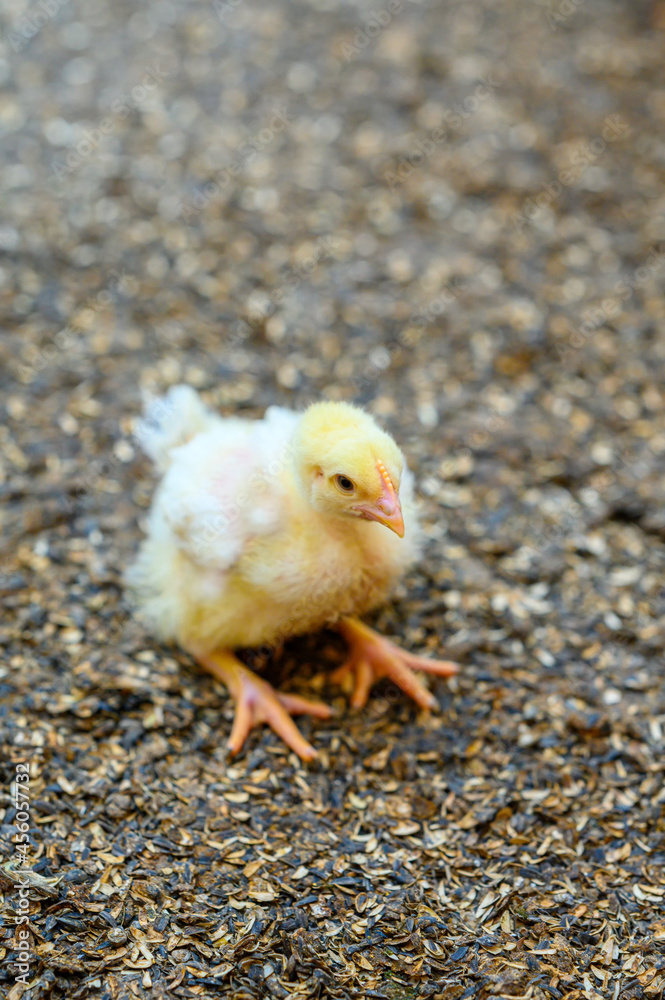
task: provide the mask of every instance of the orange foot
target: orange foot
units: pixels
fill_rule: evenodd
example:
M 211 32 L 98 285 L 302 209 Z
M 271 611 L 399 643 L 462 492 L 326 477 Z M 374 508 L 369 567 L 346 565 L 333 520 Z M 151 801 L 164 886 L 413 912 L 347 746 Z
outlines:
M 199 663 L 225 684 L 236 703 L 236 712 L 228 747 L 233 755 L 240 750 L 252 728 L 265 722 L 304 760 L 311 760 L 317 756 L 316 751 L 301 734 L 290 716 L 294 714 L 308 714 L 323 719 L 331 717 L 332 710 L 322 703 L 309 701 L 296 695 L 277 692 L 274 688 L 239 661 L 232 653 L 226 650 L 219 650 L 212 653 L 193 653 Z
M 355 618 L 343 618 L 337 627 L 350 646 L 350 656 L 346 663 L 331 675 L 332 682 L 339 682 L 352 673 L 355 678 L 355 685 L 351 698 L 351 707 L 362 708 L 367 702 L 371 687 L 379 678 L 387 677 L 413 699 L 421 708 L 432 709 L 437 707 L 436 699 L 417 677 L 413 670 L 425 671 L 441 677 L 448 677 L 456 674 L 459 668 L 457 664 L 449 661 L 438 661 L 406 652 Z

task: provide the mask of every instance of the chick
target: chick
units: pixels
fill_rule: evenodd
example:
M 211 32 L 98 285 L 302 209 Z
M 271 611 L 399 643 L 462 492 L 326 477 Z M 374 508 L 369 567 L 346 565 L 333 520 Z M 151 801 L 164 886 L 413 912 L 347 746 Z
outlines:
M 333 680 L 353 679 L 352 706 L 363 707 L 375 680 L 387 676 L 424 708 L 434 708 L 436 700 L 413 672 L 420 669 L 446 678 L 458 671 L 455 663 L 437 661 L 402 651 L 356 618 L 380 604 L 419 553 L 419 539 L 411 476 L 396 442 L 363 410 L 342 402 L 313 403 L 302 415 L 272 406 L 259 421 L 220 417 L 208 409 L 190 386 L 176 386 L 162 399 L 153 400 L 135 432 L 163 477 L 152 504 L 145 541 L 126 579 L 144 616 L 159 639 L 176 641 L 228 688 L 237 706 L 228 748 L 237 753 L 252 727 L 265 721 L 305 760 L 316 756 L 290 716 L 304 712 L 323 719 L 332 713 L 326 705 L 276 691 L 234 656 L 235 648 L 279 645 L 289 637 L 336 626 L 350 647 L 349 661 L 333 675 Z

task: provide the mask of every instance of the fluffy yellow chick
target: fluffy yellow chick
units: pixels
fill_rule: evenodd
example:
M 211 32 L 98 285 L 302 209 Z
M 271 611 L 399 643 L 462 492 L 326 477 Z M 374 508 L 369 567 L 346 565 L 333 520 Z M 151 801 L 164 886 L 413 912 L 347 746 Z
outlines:
M 304 759 L 314 758 L 315 751 L 298 730 L 290 714 L 307 713 L 324 719 L 332 713 L 326 705 L 276 691 L 234 656 L 234 648 L 281 644 L 283 640 L 328 626 L 336 627 L 350 646 L 350 659 L 333 677 L 355 676 L 352 705 L 362 708 L 376 679 L 387 676 L 424 708 L 434 708 L 436 701 L 414 672 L 414 668 L 449 677 L 458 666 L 404 652 L 359 621 L 356 616 L 381 604 L 419 551 L 411 475 L 394 440 L 365 411 L 345 403 L 320 402 L 300 414 L 271 406 L 259 421 L 220 417 L 208 409 L 190 386 L 176 386 L 163 398 L 151 401 L 136 435 L 163 475 L 151 508 L 146 538 L 127 580 L 145 617 L 161 640 L 175 640 L 205 668 L 226 684 L 237 705 L 229 746 L 237 753 L 253 726 L 265 721 Z

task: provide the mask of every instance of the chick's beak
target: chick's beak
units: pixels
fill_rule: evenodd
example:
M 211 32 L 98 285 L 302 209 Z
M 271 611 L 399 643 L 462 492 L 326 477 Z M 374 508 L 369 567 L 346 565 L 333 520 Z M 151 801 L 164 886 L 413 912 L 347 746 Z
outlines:
M 404 521 L 398 494 L 382 463 L 378 462 L 378 468 L 382 482 L 381 492 L 377 500 L 373 503 L 359 505 L 356 509 L 363 518 L 376 521 L 386 526 L 396 533 L 400 538 L 404 537 L 405 531 Z

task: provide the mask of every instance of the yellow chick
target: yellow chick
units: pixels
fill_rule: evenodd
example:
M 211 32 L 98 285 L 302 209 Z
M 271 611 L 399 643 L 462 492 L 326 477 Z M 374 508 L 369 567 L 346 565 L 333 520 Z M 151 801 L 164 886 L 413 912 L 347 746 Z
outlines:
M 193 388 L 177 385 L 164 398 L 152 400 L 135 433 L 163 476 L 150 511 L 146 539 L 126 579 L 144 616 L 161 640 L 175 640 L 211 673 L 226 684 L 237 705 L 229 746 L 232 753 L 239 751 L 252 727 L 265 721 L 305 760 L 316 754 L 294 724 L 291 714 L 307 713 L 324 719 L 332 713 L 325 704 L 276 691 L 233 655 L 236 648 L 279 644 L 286 639 L 328 626 L 336 627 L 350 646 L 349 661 L 332 676 L 336 681 L 351 673 L 354 679 L 353 707 L 363 707 L 375 680 L 387 676 L 424 708 L 434 708 L 436 700 L 413 672 L 420 669 L 444 677 L 457 673 L 457 664 L 425 658 L 403 651 L 359 621 L 357 616 L 381 604 L 419 552 L 419 532 L 414 508 L 412 476 L 395 441 L 363 410 L 342 402 L 318 402 L 300 414 L 272 406 L 260 421 L 221 417 L 207 408 Z

